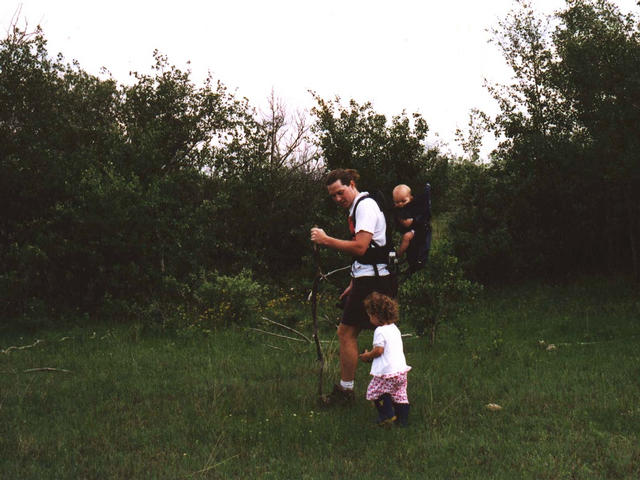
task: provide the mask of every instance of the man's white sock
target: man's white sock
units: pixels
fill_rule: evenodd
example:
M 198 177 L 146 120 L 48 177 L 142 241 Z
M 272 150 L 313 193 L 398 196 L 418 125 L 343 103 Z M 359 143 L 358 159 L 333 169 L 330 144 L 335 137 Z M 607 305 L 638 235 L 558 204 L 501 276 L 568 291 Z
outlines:
M 354 386 L 354 381 L 345 381 L 341 380 L 340 383 L 341 388 L 345 390 L 353 390 Z

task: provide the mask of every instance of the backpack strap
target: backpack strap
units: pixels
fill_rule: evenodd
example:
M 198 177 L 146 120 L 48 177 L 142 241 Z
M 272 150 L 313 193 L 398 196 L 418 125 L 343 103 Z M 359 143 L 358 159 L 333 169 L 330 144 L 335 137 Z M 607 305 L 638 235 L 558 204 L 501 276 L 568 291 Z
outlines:
M 371 198 L 369 194 L 359 197 L 354 206 L 352 214 L 349 217 L 349 226 L 352 237 L 355 237 L 356 232 L 355 228 L 356 224 L 356 214 L 357 208 L 360 202 L 365 199 L 367 198 Z
M 360 263 L 373 266 L 376 277 L 380 276 L 379 275 L 377 264 L 383 264 L 388 265 L 388 254 L 393 248 L 389 240 L 388 236 L 385 231 L 386 241 L 385 246 L 380 246 L 372 239 L 369 246 L 364 254 L 358 257 L 354 257 L 352 258 Z M 363 199 L 371 198 L 378 203 L 372 196 L 368 194 L 362 196 L 357 200 L 352 213 L 349 217 L 349 227 L 353 239 L 356 233 L 356 212 L 359 204 Z M 385 214 L 385 223 L 389 222 L 388 221 Z M 388 232 L 389 225 L 387 225 L 387 230 Z M 383 214 L 385 213 L 380 209 Z

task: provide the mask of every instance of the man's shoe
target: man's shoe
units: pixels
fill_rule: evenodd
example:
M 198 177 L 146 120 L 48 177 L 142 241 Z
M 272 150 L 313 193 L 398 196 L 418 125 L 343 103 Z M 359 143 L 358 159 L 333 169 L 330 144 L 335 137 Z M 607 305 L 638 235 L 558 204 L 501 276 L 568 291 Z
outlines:
M 338 385 L 334 385 L 333 390 L 330 394 L 323 396 L 322 399 L 323 404 L 328 406 L 339 405 L 349 405 L 354 403 L 355 399 L 354 390 L 346 390 L 342 388 Z

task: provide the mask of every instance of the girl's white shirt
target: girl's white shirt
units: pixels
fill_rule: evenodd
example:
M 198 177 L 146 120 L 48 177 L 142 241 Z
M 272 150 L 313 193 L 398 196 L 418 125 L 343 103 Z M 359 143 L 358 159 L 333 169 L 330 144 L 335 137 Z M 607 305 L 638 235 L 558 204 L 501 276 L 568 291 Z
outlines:
M 363 231 L 373 234 L 372 240 L 378 245 L 383 247 L 386 243 L 386 221 L 383 213 L 374 199 L 368 198 L 361 201 L 356 211 L 356 233 Z M 354 261 L 351 268 L 351 276 L 356 277 L 375 276 L 375 271 L 372 265 L 367 265 Z M 353 210 L 359 198 L 369 193 L 367 192 L 360 192 L 355 198 L 349 209 L 349 215 L 353 215 Z M 389 275 L 386 264 L 377 264 L 378 270 L 380 276 L 384 276 Z
M 406 364 L 406 359 L 403 350 L 403 344 L 400 329 L 394 324 L 388 324 L 377 327 L 374 332 L 373 341 L 373 347 L 379 346 L 384 348 L 383 354 L 373 360 L 370 373 L 375 376 L 384 375 L 390 375 L 407 372 L 412 368 Z

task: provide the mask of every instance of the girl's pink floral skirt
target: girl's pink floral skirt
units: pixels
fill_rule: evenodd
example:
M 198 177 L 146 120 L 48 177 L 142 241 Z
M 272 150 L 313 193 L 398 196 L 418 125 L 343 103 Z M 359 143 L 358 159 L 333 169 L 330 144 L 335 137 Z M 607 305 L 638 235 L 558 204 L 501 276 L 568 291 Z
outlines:
M 407 393 L 407 375 L 408 371 L 405 372 L 387 375 L 373 376 L 368 387 L 366 395 L 366 399 L 372 401 L 377 399 L 382 395 L 386 393 L 390 394 L 394 403 L 409 403 Z

